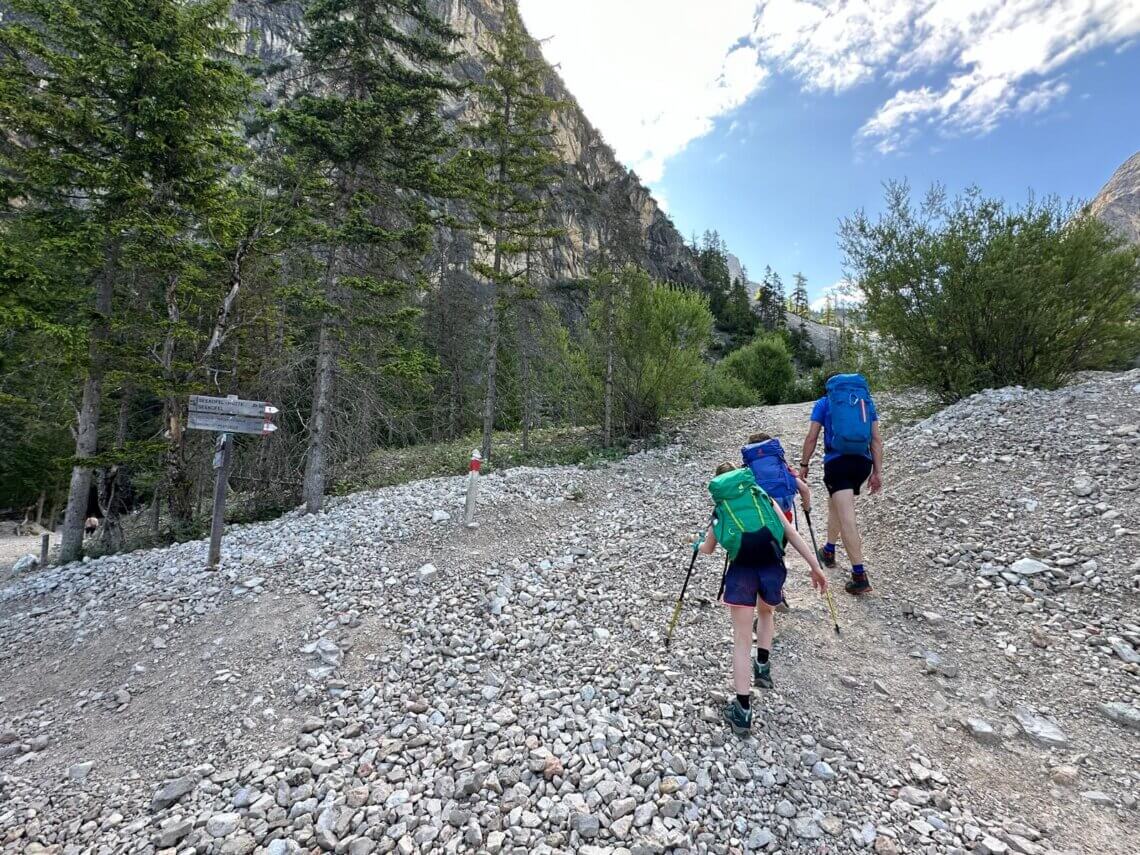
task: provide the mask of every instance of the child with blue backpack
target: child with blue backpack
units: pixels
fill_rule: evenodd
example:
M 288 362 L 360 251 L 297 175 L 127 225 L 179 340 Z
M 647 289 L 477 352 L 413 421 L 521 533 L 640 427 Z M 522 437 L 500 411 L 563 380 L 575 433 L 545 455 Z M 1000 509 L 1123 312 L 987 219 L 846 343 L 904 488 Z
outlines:
M 750 469 L 726 463 L 719 466 L 708 488 L 715 505 L 713 520 L 699 549 L 701 554 L 713 554 L 719 542 L 725 549 L 729 559 L 721 584 L 720 601 L 731 610 L 733 629 L 733 679 L 736 696 L 723 710 L 723 717 L 736 733 L 749 733 L 752 721 L 751 685 L 771 689 L 770 655 L 775 623 L 774 609 L 783 601 L 782 590 L 787 574 L 784 558 L 784 545 L 790 543 L 809 565 L 813 587 L 822 593 L 827 591 L 827 581 L 815 556 L 785 516 L 782 508 L 758 486 Z M 757 612 L 756 657 L 752 659 L 753 616 Z
M 811 491 L 806 482 L 798 478 L 796 471 L 787 463 L 783 447 L 780 441 L 762 432 L 753 434 L 748 438 L 748 442 L 741 450 L 744 465 L 752 470 L 758 485 L 778 504 L 789 522 L 795 519 L 794 505 L 795 495 L 799 494 L 805 510 L 810 514 L 811 506 Z M 778 611 L 787 612 L 791 609 L 785 597 L 784 601 L 777 607 Z
M 856 520 L 855 500 L 866 482 L 872 495 L 882 488 L 883 445 L 878 422 L 878 415 L 866 381 L 861 375 L 835 373 L 827 379 L 825 395 L 815 403 L 811 416 L 811 424 L 803 446 L 799 476 L 806 481 L 821 431 L 824 438 L 824 482 L 829 494 L 828 535 L 826 544 L 817 552 L 820 563 L 829 568 L 836 566 L 836 546 L 840 533 L 852 566 L 852 576 L 844 589 L 851 595 L 862 595 L 872 590 L 864 565 L 862 543 Z
M 798 494 L 805 509 L 810 513 L 811 507 L 811 491 L 809 486 L 787 462 L 781 442 L 767 433 L 753 433 L 741 451 L 744 465 L 749 467 L 755 476 L 757 483 L 781 508 L 789 521 L 794 521 L 794 497 Z

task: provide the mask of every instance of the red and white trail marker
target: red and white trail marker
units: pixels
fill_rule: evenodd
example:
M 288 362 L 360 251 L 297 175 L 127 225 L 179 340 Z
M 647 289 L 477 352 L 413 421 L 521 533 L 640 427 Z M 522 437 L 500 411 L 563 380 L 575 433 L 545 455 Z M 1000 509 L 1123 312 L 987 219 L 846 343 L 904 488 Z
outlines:
M 472 453 L 468 471 L 464 522 L 467 527 L 474 528 L 479 525 L 474 520 L 478 490 L 478 483 L 483 459 L 479 450 L 475 449 Z

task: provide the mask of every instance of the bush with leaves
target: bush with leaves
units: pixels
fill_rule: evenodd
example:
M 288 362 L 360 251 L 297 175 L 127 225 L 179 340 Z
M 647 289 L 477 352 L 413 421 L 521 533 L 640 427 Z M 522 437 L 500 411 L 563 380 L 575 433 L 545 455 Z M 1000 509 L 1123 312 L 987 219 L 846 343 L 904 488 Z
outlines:
M 887 341 L 903 381 L 923 386 L 943 401 L 952 401 L 986 388 L 1013 385 L 1053 388 L 1081 369 L 1121 367 L 1138 354 L 1138 332 L 1135 320 L 1140 272 L 1140 249 L 1125 247 L 1103 222 L 1056 200 L 1032 201 L 1015 208 L 972 189 L 952 200 L 937 186 L 916 207 L 905 182 L 887 187 L 885 213 L 874 223 L 863 211 L 843 222 L 840 235 L 846 263 L 864 296 L 867 320 Z
M 709 407 L 737 408 L 755 406 L 758 394 L 742 380 L 721 363 L 708 369 L 702 388 L 701 405 Z
M 705 375 L 704 354 L 710 340 L 713 322 L 707 299 L 697 292 L 653 282 L 645 271 L 628 266 L 619 275 L 620 289 L 625 298 L 616 304 L 614 318 L 613 399 L 615 430 L 626 437 L 644 438 L 656 432 L 663 417 L 692 407 L 699 399 L 701 382 Z M 589 308 L 590 326 L 585 360 L 590 376 L 585 386 L 594 392 L 586 403 L 598 418 L 602 415 L 603 400 L 600 394 L 606 374 L 606 306 L 603 299 L 594 299 Z
M 771 405 L 782 403 L 794 381 L 795 373 L 791 358 L 783 339 L 779 334 L 759 338 L 748 345 L 730 354 L 721 364 L 723 370 L 740 381 L 753 391 L 753 404 L 761 403 Z

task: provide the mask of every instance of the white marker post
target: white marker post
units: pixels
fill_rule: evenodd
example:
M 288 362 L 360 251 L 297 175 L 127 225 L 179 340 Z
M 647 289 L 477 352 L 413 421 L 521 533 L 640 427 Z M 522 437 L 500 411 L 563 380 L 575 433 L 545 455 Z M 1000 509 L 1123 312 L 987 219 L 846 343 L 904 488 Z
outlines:
M 464 522 L 467 527 L 474 528 L 478 526 L 474 519 L 478 489 L 478 483 L 482 462 L 480 450 L 476 449 L 472 453 L 468 474 Z

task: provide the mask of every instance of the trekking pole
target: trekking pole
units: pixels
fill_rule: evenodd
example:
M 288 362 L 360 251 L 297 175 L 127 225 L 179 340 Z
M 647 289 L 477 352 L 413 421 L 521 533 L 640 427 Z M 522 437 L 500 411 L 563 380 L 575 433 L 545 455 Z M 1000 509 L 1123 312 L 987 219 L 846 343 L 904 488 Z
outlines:
M 835 632 L 838 636 L 841 634 L 837 616 L 837 612 L 831 592 L 829 587 L 825 594 L 829 609 L 833 622 Z M 804 513 L 811 539 L 814 552 L 818 557 L 818 548 L 813 528 L 809 509 L 805 505 Z
M 668 627 L 664 646 L 667 651 L 670 645 L 672 636 L 680 616 L 684 597 L 699 553 L 700 539 L 699 534 L 692 546 L 692 556 L 681 591 L 674 608 Z M 710 527 L 712 523 L 712 518 L 710 518 Z

